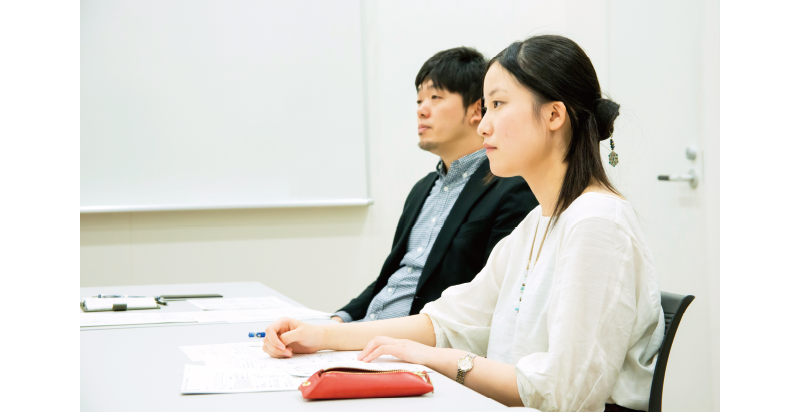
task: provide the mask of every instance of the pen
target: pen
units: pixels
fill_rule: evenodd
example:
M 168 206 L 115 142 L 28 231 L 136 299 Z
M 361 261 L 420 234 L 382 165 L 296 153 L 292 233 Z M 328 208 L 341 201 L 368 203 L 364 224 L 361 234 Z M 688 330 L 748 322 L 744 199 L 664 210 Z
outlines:
M 137 296 L 121 295 L 117 295 L 99 294 L 101 295 L 94 296 L 92 297 L 99 298 L 142 298 L 151 297 L 149 296 Z
M 263 338 L 266 336 L 265 332 L 249 332 L 249 337 L 254 337 Z

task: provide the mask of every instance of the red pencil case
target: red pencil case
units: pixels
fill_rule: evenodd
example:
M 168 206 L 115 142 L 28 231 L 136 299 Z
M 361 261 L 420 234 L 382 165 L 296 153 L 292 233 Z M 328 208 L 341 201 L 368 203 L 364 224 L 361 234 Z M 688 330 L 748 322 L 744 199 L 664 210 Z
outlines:
M 331 368 L 318 371 L 300 385 L 299 389 L 305 399 L 342 399 L 416 396 L 433 392 L 433 386 L 427 373 L 401 370 L 385 371 L 375 371 L 352 368 Z

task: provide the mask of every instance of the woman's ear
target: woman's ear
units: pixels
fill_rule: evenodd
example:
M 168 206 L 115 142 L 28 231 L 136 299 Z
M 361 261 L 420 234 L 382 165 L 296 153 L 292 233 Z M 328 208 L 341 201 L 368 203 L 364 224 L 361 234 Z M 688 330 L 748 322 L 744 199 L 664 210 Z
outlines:
M 551 102 L 544 105 L 544 119 L 546 119 L 548 130 L 555 131 L 562 128 L 567 122 L 567 115 L 566 106 L 561 102 Z

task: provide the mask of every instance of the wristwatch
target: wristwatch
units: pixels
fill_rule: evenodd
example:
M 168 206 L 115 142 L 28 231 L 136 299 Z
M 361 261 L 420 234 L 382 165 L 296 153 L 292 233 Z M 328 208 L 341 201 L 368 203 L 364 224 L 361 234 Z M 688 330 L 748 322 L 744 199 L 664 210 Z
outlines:
M 457 365 L 458 370 L 456 380 L 456 382 L 463 385 L 466 373 L 470 371 L 473 367 L 473 360 L 477 355 L 469 353 L 458 360 Z

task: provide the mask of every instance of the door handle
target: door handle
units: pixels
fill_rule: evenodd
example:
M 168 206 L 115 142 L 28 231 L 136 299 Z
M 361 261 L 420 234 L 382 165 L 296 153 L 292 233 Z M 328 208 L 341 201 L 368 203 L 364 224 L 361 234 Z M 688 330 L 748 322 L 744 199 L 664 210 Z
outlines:
M 698 178 L 694 170 L 690 169 L 688 174 L 658 175 L 658 180 L 663 181 L 682 181 L 689 182 L 691 188 L 696 188 L 698 184 Z

